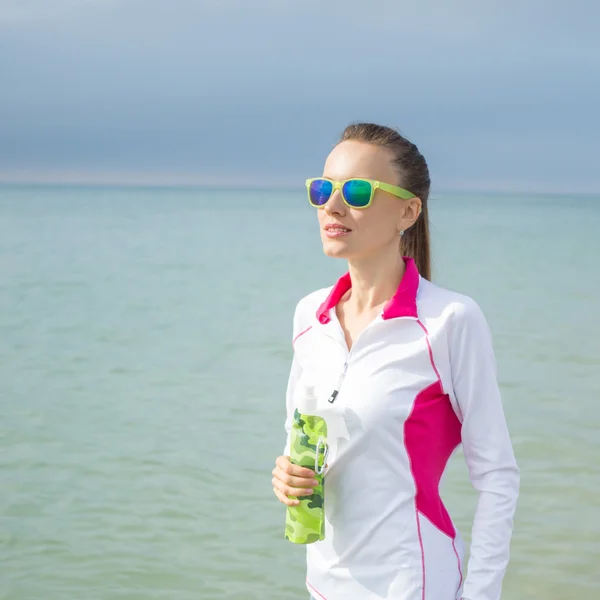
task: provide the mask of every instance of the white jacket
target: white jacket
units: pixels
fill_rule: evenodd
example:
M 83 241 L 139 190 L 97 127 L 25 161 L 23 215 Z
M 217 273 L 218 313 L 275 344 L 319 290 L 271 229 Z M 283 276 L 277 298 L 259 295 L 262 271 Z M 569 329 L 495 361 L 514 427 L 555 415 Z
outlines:
M 328 422 L 330 451 L 325 479 L 326 539 L 307 546 L 307 588 L 317 600 L 499 600 L 507 563 L 520 476 L 508 432 L 496 377 L 496 365 L 488 326 L 478 306 L 470 298 L 445 290 L 420 277 L 413 260 L 407 257 L 405 274 L 397 291 L 381 313 L 356 339 L 349 353 L 334 307 L 352 284 L 348 273 L 332 287 L 314 292 L 299 302 L 294 316 L 294 357 L 288 386 L 286 428 L 288 436 L 297 396 L 306 385 L 314 386 L 319 398 L 319 412 Z M 466 581 L 463 542 L 441 500 L 438 487 L 449 457 L 462 442 L 472 484 L 479 492 Z

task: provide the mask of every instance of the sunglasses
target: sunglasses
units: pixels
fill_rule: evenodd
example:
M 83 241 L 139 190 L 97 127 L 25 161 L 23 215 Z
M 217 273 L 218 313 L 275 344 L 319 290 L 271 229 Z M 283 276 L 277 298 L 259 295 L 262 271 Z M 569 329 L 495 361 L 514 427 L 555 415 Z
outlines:
M 334 181 L 323 177 L 307 179 L 306 183 L 309 201 L 312 206 L 319 208 L 324 206 L 336 190 L 340 190 L 342 198 L 347 206 L 357 209 L 364 209 L 371 206 L 376 189 L 381 189 L 399 198 L 408 199 L 415 198 L 414 194 L 400 187 L 374 180 L 361 178 L 353 178 L 341 181 Z

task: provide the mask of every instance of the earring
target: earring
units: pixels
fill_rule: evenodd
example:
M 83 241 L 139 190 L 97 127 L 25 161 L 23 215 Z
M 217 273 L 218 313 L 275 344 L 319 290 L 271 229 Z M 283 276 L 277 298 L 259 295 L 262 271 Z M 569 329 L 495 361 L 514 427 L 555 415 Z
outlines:
M 404 230 L 400 230 L 399 232 L 399 236 L 402 237 L 404 234 Z

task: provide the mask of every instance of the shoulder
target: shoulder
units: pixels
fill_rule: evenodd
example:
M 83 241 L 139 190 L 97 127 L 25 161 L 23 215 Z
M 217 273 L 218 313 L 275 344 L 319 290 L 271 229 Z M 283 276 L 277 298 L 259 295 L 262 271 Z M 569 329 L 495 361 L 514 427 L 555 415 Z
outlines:
M 330 286 L 318 289 L 304 296 L 297 302 L 294 313 L 294 336 L 311 325 L 316 321 L 316 314 L 319 308 L 326 299 L 334 286 Z
M 334 286 L 329 286 L 314 291 L 306 295 L 299 300 L 296 306 L 296 313 L 300 313 L 302 314 L 311 312 L 316 314 L 317 310 L 325 300 Z
M 417 304 L 419 316 L 422 320 L 430 320 L 443 324 L 448 333 L 466 328 L 472 328 L 488 330 L 487 322 L 482 310 L 479 305 L 473 298 L 461 293 L 441 287 L 425 279 L 421 279 L 417 297 Z

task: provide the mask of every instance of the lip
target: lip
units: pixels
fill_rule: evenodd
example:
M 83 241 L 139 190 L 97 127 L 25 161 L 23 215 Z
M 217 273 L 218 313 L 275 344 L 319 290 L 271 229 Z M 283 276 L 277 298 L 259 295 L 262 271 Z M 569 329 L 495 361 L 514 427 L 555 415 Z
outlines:
M 351 233 L 353 231 L 342 224 L 336 223 L 329 223 L 324 226 L 324 231 L 326 236 L 330 238 L 335 238 L 345 236 Z

